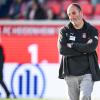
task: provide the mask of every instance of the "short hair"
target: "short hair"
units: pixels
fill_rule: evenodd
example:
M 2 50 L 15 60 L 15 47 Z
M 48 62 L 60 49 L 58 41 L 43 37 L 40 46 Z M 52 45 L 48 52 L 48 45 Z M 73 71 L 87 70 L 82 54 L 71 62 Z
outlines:
M 71 5 L 75 6 L 79 11 L 83 11 L 82 10 L 81 6 L 77 3 L 72 3 Z

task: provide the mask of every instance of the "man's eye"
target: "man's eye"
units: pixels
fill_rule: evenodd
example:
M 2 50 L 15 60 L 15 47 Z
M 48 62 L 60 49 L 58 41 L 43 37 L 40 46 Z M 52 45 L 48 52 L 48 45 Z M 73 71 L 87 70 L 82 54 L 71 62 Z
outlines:
M 76 15 L 76 12 L 72 12 L 68 14 L 69 16 L 72 15 Z
M 76 13 L 77 12 L 72 12 L 72 15 L 75 15 Z

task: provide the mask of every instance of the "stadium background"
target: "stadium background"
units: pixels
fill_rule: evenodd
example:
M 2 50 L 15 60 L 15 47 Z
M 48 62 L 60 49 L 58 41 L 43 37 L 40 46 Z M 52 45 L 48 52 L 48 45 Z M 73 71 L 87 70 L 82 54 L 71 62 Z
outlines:
M 60 56 L 58 53 L 57 48 L 57 40 L 59 28 L 64 25 L 68 23 L 67 17 L 66 17 L 59 15 L 55 20 L 50 17 L 46 17 L 48 18 L 44 20 L 40 20 L 30 19 L 26 20 L 25 16 L 15 17 L 12 18 L 9 14 L 6 14 L 6 9 L 4 13 L 2 10 L 4 7 L 3 5 L 0 9 L 0 19 L 1 17 L 0 24 L 0 41 L 1 41 L 4 48 L 5 57 L 4 72 L 4 79 L 7 85 L 7 86 L 11 92 L 11 97 L 12 99 L 15 94 L 18 98 L 30 98 L 34 99 L 37 98 L 41 98 L 51 100 L 59 100 L 66 99 L 67 95 L 67 89 L 66 84 L 63 80 L 59 80 L 58 77 L 59 62 Z M 83 3 L 83 8 L 88 7 L 88 8 L 84 10 L 84 15 L 87 21 L 94 25 L 98 30 L 100 35 L 100 13 L 95 13 L 96 11 L 96 6 L 100 4 L 91 4 L 90 0 L 83 0 L 84 2 L 80 0 L 79 0 L 82 6 Z M 56 1 L 55 5 L 48 0 L 49 2 L 47 6 L 48 7 L 50 6 L 51 10 L 52 8 L 53 13 L 58 15 L 60 8 L 56 4 L 60 4 L 61 0 L 51 0 L 52 2 Z M 96 82 L 94 86 L 94 90 L 92 94 L 92 98 L 95 100 L 99 100 L 100 98 L 99 90 L 100 86 L 100 82 Z M 5 93 L 1 86 L 0 87 L 0 98 L 5 98 Z M 100 65 L 100 43 L 98 43 L 98 49 L 97 47 L 98 57 L 98 61 Z M 66 0 L 62 3 L 62 5 L 64 4 L 66 9 L 68 4 L 72 2 L 71 0 Z M 46 0 L 39 0 L 41 1 L 45 1 Z M 10 0 L 8 1 L 11 3 L 12 4 Z M 90 4 L 92 7 L 89 6 Z M 89 8 L 90 7 L 90 10 L 88 10 Z M 43 4 L 43 2 L 40 3 Z

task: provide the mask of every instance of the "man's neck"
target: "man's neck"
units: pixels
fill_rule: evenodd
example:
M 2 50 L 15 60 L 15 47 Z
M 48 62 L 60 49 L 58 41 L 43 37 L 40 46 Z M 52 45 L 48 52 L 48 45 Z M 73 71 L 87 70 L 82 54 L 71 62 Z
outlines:
M 79 21 L 81 22 L 76 25 L 74 25 L 74 28 L 77 29 L 81 29 L 83 27 L 84 23 L 83 19 L 82 21 Z

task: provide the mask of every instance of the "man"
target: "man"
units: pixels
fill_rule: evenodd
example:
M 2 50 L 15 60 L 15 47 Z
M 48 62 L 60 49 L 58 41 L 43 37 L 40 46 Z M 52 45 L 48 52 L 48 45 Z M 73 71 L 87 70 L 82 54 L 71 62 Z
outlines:
M 0 43 L 0 83 L 4 89 L 6 93 L 6 98 L 9 98 L 10 97 L 10 93 L 5 84 L 3 80 L 3 70 L 4 58 L 3 48 Z
M 39 0 L 32 0 L 32 5 L 30 5 L 30 7 L 28 9 L 26 13 L 26 19 L 31 19 L 40 20 L 47 19 L 47 15 L 46 12 L 41 5 L 40 6 Z
M 66 82 L 68 86 L 68 92 L 69 100 L 91 100 L 91 94 L 93 90 L 93 87 L 94 81 L 99 81 L 100 79 L 100 72 L 98 64 L 96 50 L 98 42 L 98 32 L 95 27 L 94 27 L 88 23 L 83 19 L 83 13 L 81 8 L 79 4 L 75 3 L 73 3 L 68 6 L 67 13 L 68 16 L 70 21 L 68 25 L 61 28 L 60 31 L 58 39 L 58 49 L 62 57 L 61 60 L 59 72 L 59 78 L 64 79 L 65 79 Z

